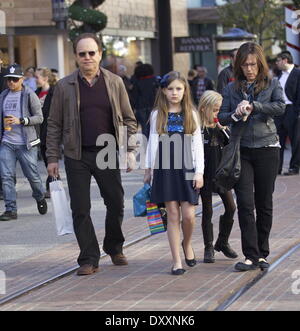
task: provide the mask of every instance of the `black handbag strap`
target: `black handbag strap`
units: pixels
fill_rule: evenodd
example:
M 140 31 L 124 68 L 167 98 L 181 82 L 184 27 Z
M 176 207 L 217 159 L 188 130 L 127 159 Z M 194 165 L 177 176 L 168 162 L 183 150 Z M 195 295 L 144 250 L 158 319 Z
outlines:
M 235 141 L 239 142 L 248 124 L 248 121 L 244 122 L 242 120 L 235 124 L 236 125 L 236 129 L 233 136 L 233 134 L 230 135 L 230 141 Z

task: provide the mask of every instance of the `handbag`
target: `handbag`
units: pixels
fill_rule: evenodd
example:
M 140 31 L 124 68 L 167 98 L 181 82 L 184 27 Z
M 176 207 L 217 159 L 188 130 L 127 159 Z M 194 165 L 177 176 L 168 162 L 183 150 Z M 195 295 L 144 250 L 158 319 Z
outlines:
M 50 194 L 53 208 L 53 212 L 55 220 L 57 232 L 59 236 L 67 234 L 71 234 L 74 233 L 73 222 L 72 215 L 69 203 L 67 199 L 63 184 L 61 180 L 55 180 L 49 183 L 50 190 Z
M 166 231 L 166 227 L 162 219 L 160 211 L 157 205 L 158 204 L 151 203 L 148 199 L 146 203 L 147 207 L 147 221 L 151 235 L 157 234 Z
M 235 136 L 230 136 L 229 143 L 223 148 L 221 160 L 217 168 L 214 180 L 217 187 L 222 191 L 228 191 L 232 189 L 239 179 L 241 170 L 240 151 L 240 140 L 243 133 L 246 125 L 243 123 L 241 123 L 238 131 Z
M 151 187 L 149 184 L 145 183 L 143 187 L 133 196 L 133 207 L 134 215 L 135 217 L 146 216 L 147 214 L 147 210 L 146 201 L 151 199 L 150 198 Z

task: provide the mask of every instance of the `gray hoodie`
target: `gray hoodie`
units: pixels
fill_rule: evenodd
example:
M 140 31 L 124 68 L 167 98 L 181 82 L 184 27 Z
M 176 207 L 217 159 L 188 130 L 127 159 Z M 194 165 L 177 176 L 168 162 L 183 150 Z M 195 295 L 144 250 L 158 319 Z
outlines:
M 43 116 L 41 106 L 39 99 L 35 93 L 29 87 L 24 86 L 22 90 L 21 97 L 21 110 L 22 118 L 24 118 L 23 132 L 25 136 L 26 145 L 28 150 L 40 143 L 40 140 L 37 134 L 36 130 L 35 125 L 41 124 L 43 121 Z M 1 121 L 0 130 L 0 142 L 2 141 L 3 131 L 3 105 L 4 101 L 10 90 L 6 88 L 0 95 L 0 117 Z

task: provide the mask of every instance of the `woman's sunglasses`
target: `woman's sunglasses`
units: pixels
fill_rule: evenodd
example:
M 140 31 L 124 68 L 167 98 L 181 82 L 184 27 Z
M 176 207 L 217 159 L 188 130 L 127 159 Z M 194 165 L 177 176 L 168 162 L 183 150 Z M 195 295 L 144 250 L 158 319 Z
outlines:
M 96 52 L 97 51 L 89 51 L 87 52 L 80 52 L 78 53 L 79 57 L 83 58 L 86 57 L 87 54 L 91 57 L 95 56 Z
M 12 81 L 16 83 L 20 80 L 21 77 L 7 77 L 7 81 Z

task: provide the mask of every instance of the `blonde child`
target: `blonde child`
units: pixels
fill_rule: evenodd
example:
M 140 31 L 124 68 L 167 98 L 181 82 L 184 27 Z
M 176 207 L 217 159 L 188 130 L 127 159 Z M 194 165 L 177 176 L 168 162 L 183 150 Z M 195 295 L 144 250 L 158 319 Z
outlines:
M 233 218 L 236 207 L 234 201 L 233 196 L 231 191 L 223 191 L 215 184 L 214 179 L 215 173 L 221 159 L 222 149 L 229 137 L 227 128 L 220 125 L 217 118 L 222 102 L 222 96 L 218 93 L 214 91 L 205 91 L 200 100 L 199 105 L 200 120 L 202 129 L 204 136 L 204 157 L 205 161 L 204 184 L 200 191 L 202 203 L 202 228 L 205 248 L 204 255 L 204 263 L 211 263 L 215 262 L 214 253 L 214 249 L 217 251 L 222 251 L 225 256 L 229 258 L 236 258 L 237 254 L 233 251 L 228 242 L 228 240 L 233 224 Z M 218 193 L 221 198 L 224 205 L 225 211 L 224 215 L 220 215 L 219 228 L 219 235 L 214 247 L 213 245 L 213 225 L 211 221 L 213 213 L 212 202 L 212 196 L 213 192 Z
M 191 267 L 197 264 L 191 242 L 195 221 L 195 207 L 198 203 L 199 195 L 199 190 L 203 185 L 204 160 L 201 133 L 198 117 L 193 105 L 187 80 L 179 73 L 174 71 L 165 75 L 160 82 L 160 87 L 157 94 L 154 110 L 150 117 L 150 133 L 146 156 L 146 167 L 144 181 L 150 183 L 153 169 L 153 179 L 151 197 L 151 201 L 155 203 L 165 203 L 168 217 L 168 223 L 167 232 L 173 260 L 173 265 L 171 271 L 172 275 L 181 275 L 186 271 L 182 267 L 180 252 L 180 221 L 182 217 L 183 240 L 181 244 L 185 257 L 186 264 Z

